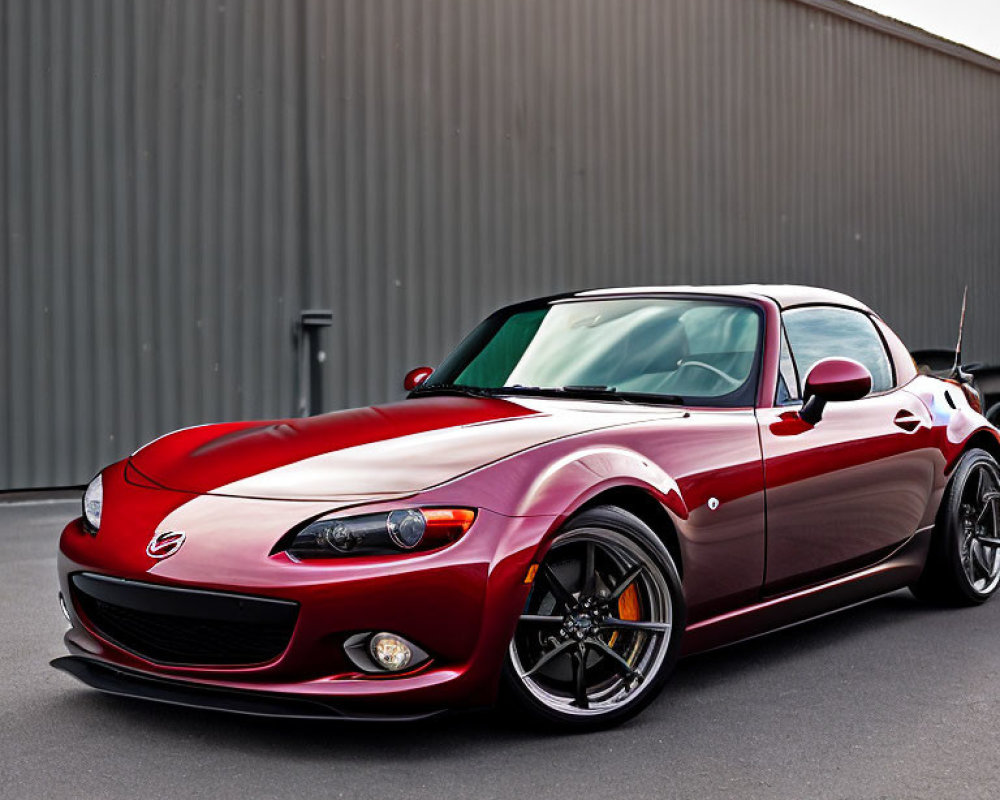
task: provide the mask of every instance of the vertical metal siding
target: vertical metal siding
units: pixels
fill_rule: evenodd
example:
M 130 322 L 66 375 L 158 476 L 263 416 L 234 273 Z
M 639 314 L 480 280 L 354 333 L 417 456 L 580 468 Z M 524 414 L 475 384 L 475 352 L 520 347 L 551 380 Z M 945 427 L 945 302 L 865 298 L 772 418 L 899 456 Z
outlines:
M 484 312 L 519 297 L 596 285 L 691 282 L 782 281 L 822 284 L 858 295 L 880 311 L 912 346 L 947 345 L 953 340 L 962 283 L 971 285 L 968 356 L 1000 362 L 1000 73 L 792 0 L 228 0 L 222 1 L 0 0 L 0 376 L 0 488 L 71 484 L 165 430 L 217 419 L 284 416 L 295 413 L 293 322 L 300 307 L 333 307 L 334 327 L 327 332 L 326 397 L 333 408 L 400 397 L 399 377 L 411 364 L 435 363 Z

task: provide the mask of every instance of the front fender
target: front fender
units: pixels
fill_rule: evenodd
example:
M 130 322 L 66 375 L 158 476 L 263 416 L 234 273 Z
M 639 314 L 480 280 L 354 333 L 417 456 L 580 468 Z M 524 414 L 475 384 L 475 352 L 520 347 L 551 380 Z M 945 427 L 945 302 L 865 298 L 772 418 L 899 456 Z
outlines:
M 599 494 L 609 489 L 624 486 L 640 487 L 657 499 L 677 517 L 687 519 L 689 512 L 676 481 L 662 469 L 634 451 L 621 447 L 597 445 L 567 454 L 555 460 L 542 470 L 531 484 L 515 510 L 515 516 L 542 513 L 565 517 Z

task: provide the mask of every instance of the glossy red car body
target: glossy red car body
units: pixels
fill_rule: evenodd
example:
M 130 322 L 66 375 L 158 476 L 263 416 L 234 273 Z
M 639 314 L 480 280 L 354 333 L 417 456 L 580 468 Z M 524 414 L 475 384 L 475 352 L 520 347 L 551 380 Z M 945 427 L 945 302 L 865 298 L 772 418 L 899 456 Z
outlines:
M 170 699 L 129 680 L 152 676 L 190 688 L 255 691 L 276 698 L 311 698 L 346 716 L 405 715 L 491 703 L 495 696 L 501 664 L 529 590 L 526 577 L 564 521 L 596 498 L 612 501 L 638 513 L 666 540 L 681 570 L 688 611 L 684 653 L 710 648 L 905 586 L 920 576 L 938 506 L 953 463 L 972 444 L 1000 453 L 1000 434 L 968 406 L 960 387 L 918 373 L 901 342 L 874 316 L 891 355 L 898 388 L 851 403 L 830 403 L 819 425 L 805 424 L 795 407 L 775 407 L 781 310 L 814 303 L 868 310 L 843 294 L 793 287 L 715 287 L 711 288 L 610 290 L 589 296 L 650 295 L 675 292 L 742 297 L 759 306 L 764 316 L 763 358 L 756 407 L 719 409 L 629 405 L 589 400 L 434 396 L 303 419 L 201 426 L 166 435 L 103 471 L 104 511 L 99 533 L 91 535 L 77 519 L 61 535 L 59 566 L 62 595 L 73 599 L 69 576 L 85 572 L 151 583 L 293 600 L 300 608 L 288 648 L 269 663 L 219 667 L 161 664 L 115 645 L 97 631 L 76 601 L 67 603 L 73 626 L 65 637 L 80 678 L 109 691 Z M 453 505 L 478 509 L 468 534 L 446 548 L 424 553 L 298 562 L 273 547 L 302 521 L 331 513 Z M 362 673 L 344 656 L 344 639 L 358 630 L 399 632 L 429 652 L 431 661 L 403 675 L 375 676 Z M 181 530 L 185 544 L 167 559 L 146 554 L 154 533 Z

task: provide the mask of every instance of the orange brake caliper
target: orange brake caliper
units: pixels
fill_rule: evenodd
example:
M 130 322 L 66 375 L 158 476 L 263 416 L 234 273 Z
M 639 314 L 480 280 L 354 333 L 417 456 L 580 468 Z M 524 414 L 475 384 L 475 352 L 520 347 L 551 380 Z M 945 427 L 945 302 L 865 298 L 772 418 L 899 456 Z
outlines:
M 618 617 L 623 620 L 636 621 L 640 620 L 640 610 L 638 593 L 635 585 L 633 582 L 618 599 Z M 614 646 L 619 634 L 616 630 L 612 635 L 608 643 L 610 646 Z

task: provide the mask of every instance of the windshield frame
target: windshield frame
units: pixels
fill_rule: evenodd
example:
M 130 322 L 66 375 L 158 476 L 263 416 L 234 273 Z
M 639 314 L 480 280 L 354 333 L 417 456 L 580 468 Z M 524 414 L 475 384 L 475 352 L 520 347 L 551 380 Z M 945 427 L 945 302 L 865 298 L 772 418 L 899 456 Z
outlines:
M 669 405 L 694 408 L 751 409 L 757 405 L 764 364 L 764 352 L 767 340 L 768 319 L 762 304 L 754 299 L 743 296 L 689 292 L 643 292 L 600 295 L 558 295 L 521 302 L 498 309 L 477 325 L 443 361 L 422 384 L 408 394 L 410 399 L 437 393 L 466 393 L 476 396 L 560 398 L 593 402 L 623 402 L 658 406 Z M 728 394 L 715 397 L 652 395 L 623 392 L 605 396 L 573 392 L 560 393 L 555 387 L 544 387 L 533 393 L 530 387 L 487 387 L 465 386 L 453 382 L 509 318 L 515 314 L 572 303 L 596 303 L 623 299 L 636 300 L 693 300 L 724 305 L 739 305 L 753 310 L 758 316 L 759 322 L 755 352 L 748 378 L 741 387 Z

